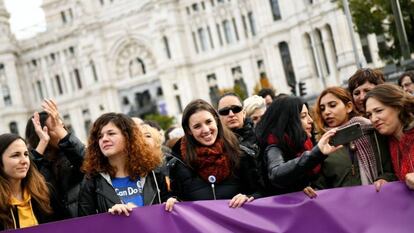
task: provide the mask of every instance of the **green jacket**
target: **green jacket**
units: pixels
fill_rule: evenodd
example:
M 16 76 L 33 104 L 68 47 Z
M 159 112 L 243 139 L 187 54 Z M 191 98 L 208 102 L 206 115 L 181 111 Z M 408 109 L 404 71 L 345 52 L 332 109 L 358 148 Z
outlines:
M 354 155 L 354 162 L 351 161 L 353 157 L 351 153 L 355 153 L 349 149 L 349 144 L 331 154 L 329 154 L 322 164 L 320 173 L 317 179 L 312 183 L 312 187 L 319 189 L 324 189 L 340 187 L 361 185 L 361 177 L 358 163 L 358 159 Z M 388 181 L 392 181 L 396 180 L 393 169 L 390 154 L 388 147 L 387 139 L 373 130 L 370 132 L 371 145 L 373 145 L 374 152 L 376 157 L 378 174 L 377 180 L 380 179 L 384 179 Z

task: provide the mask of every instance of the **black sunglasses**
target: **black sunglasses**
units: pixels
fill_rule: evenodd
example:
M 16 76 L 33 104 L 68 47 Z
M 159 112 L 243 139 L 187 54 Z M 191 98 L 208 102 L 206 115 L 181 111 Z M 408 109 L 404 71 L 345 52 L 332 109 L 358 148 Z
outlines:
M 241 112 L 243 108 L 241 107 L 243 106 L 233 105 L 232 106 L 226 107 L 218 110 L 219 115 L 225 116 L 229 114 L 231 110 L 234 114 Z

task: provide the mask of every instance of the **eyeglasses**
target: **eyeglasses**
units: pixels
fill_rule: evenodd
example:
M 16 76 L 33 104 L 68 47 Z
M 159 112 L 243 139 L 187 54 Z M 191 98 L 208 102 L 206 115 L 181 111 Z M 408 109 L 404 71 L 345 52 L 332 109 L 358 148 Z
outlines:
M 229 114 L 231 110 L 234 114 L 241 112 L 243 108 L 241 107 L 243 106 L 233 105 L 232 106 L 226 107 L 218 110 L 219 115 L 225 116 Z

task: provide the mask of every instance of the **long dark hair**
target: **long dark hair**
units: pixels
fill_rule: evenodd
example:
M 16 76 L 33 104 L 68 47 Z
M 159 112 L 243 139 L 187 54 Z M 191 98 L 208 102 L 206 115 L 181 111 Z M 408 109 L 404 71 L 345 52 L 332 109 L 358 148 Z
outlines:
M 13 142 L 17 140 L 21 140 L 26 143 L 23 138 L 19 136 L 14 134 L 7 133 L 0 135 L 0 223 L 4 225 L 6 230 L 7 229 L 13 228 L 13 220 L 10 214 L 11 205 L 10 200 L 11 195 L 12 197 L 11 189 L 11 185 L 6 174 L 4 173 L 3 155 L 5 151 Z M 44 178 L 39 172 L 31 161 L 26 177 L 22 179 L 21 183 L 22 185 L 22 190 L 27 190 L 31 196 L 32 200 L 35 200 L 39 205 L 40 211 L 45 214 L 52 214 L 52 209 L 50 204 L 49 191 Z
M 290 97 L 279 98 L 273 101 L 262 117 L 261 120 L 256 127 L 256 134 L 263 151 L 268 145 L 268 141 L 269 135 L 272 135 L 276 138 L 278 147 L 288 156 L 295 156 L 295 154 L 303 149 L 304 144 L 307 139 L 307 135 L 302 125 L 300 117 L 303 105 L 307 105 L 303 100 L 297 97 L 288 96 Z
M 239 159 L 240 153 L 239 149 L 238 140 L 236 137 L 228 128 L 224 127 L 219 118 L 218 114 L 211 104 L 201 99 L 197 99 L 189 103 L 184 110 L 182 120 L 182 127 L 185 133 L 185 137 L 188 143 L 186 147 L 186 163 L 191 166 L 191 164 L 195 161 L 197 156 L 196 152 L 196 148 L 201 145 L 191 134 L 189 123 L 189 118 L 194 114 L 201 111 L 205 111 L 210 112 L 213 116 L 217 124 L 218 131 L 217 140 L 221 139 L 224 143 L 224 148 L 228 155 L 229 155 L 232 167 L 237 167 L 239 163 Z

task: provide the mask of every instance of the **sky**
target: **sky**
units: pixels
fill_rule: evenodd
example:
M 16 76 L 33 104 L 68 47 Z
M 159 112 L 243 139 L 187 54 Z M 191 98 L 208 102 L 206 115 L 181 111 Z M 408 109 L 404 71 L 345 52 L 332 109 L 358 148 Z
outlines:
M 32 36 L 38 32 L 45 31 L 46 28 L 44 12 L 41 8 L 42 0 L 3 0 L 5 4 L 6 8 L 10 14 L 10 19 L 11 29 L 18 39 L 28 38 Z

